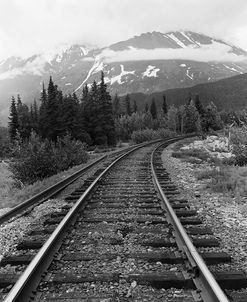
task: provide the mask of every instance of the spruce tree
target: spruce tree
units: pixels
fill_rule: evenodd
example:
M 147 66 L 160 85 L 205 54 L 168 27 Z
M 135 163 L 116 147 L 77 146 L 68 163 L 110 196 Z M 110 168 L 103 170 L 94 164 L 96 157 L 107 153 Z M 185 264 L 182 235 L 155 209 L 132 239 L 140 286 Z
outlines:
M 131 111 L 130 98 L 129 94 L 127 94 L 124 101 L 125 105 L 125 111 L 126 115 L 130 116 L 131 115 Z
M 169 129 L 175 131 L 179 128 L 178 114 L 178 110 L 173 104 L 171 107 L 170 105 L 167 115 L 167 124 Z
M 32 126 L 33 131 L 35 131 L 35 133 L 38 133 L 38 128 L 39 124 L 38 126 L 39 120 L 39 112 L 37 104 L 36 99 L 34 99 L 33 106 L 32 105 L 33 111 Z
M 157 117 L 157 110 L 155 102 L 155 100 L 153 97 L 151 103 L 150 108 L 150 112 L 152 116 L 153 119 L 156 119 Z
M 216 131 L 222 129 L 223 125 L 221 118 L 217 110 L 217 108 L 213 102 L 210 102 L 210 103 L 206 108 L 203 118 L 202 123 L 202 129 L 207 132 L 211 129 Z
M 201 102 L 198 93 L 195 97 L 195 106 L 201 117 L 204 113 L 204 108 Z
M 31 134 L 31 119 L 29 109 L 27 105 L 22 103 L 21 100 L 20 96 L 18 95 L 17 107 L 18 121 L 18 126 L 19 124 L 18 130 L 22 141 L 28 140 Z
M 177 114 L 178 118 L 178 126 L 177 130 L 182 133 L 184 132 L 184 126 L 186 113 L 185 111 L 185 107 L 186 106 L 182 105 L 178 108 Z
M 47 134 L 47 126 L 48 128 L 47 121 L 47 93 L 43 82 L 42 90 L 40 98 L 40 104 L 38 118 L 38 133 L 42 138 L 46 138 Z
M 115 145 L 116 143 L 116 137 L 114 121 L 113 114 L 113 110 L 112 106 L 111 97 L 108 91 L 107 90 L 107 86 L 104 81 L 104 74 L 105 73 L 101 72 L 101 80 L 99 88 L 99 96 L 100 110 L 103 114 L 102 119 L 102 126 L 105 136 L 106 134 L 107 140 L 107 144 L 110 145 Z
M 45 120 L 47 124 L 47 130 L 46 134 L 45 134 L 48 139 L 52 141 L 56 141 L 58 137 L 61 132 L 61 125 L 59 124 L 63 121 L 60 121 L 60 110 L 59 106 L 62 98 L 62 93 L 58 91 L 57 86 L 53 84 L 52 77 L 50 77 L 48 88 L 47 98 L 46 111 Z
M 149 107 L 147 101 L 145 104 L 144 111 L 145 113 L 149 112 Z
M 18 116 L 17 111 L 16 104 L 14 96 L 12 96 L 10 109 L 10 113 L 8 127 L 10 140 L 13 142 L 16 139 L 19 126 L 18 121 Z
M 134 100 L 133 103 L 133 111 L 135 114 L 138 110 L 136 102 L 136 100 Z
M 114 117 L 119 117 L 121 115 L 120 100 L 120 99 L 117 93 L 116 93 L 113 99 L 113 100 L 112 104 Z
M 87 107 L 87 106 L 90 107 L 89 100 L 89 90 L 87 84 L 83 87 L 82 94 L 80 103 L 79 114 L 79 124 L 80 132 L 79 136 L 78 136 L 80 140 L 87 143 L 88 144 L 92 144 L 92 140 L 90 135 L 89 132 L 88 123 L 88 119 L 87 112 L 88 114 Z
M 190 104 L 192 100 L 192 95 L 190 91 L 188 94 L 187 103 L 187 105 L 191 105 Z
M 185 113 L 183 131 L 185 133 L 190 133 L 200 131 L 201 124 L 200 117 L 199 113 L 196 108 L 193 101 L 191 101 L 190 104 L 185 106 Z
M 63 135 L 70 134 L 72 139 L 80 139 L 80 124 L 79 119 L 80 109 L 80 105 L 77 97 L 75 94 L 71 95 L 69 94 L 63 98 L 63 102 L 61 108 L 61 116 L 62 121 L 61 126 L 62 124 L 61 134 L 59 135 Z
M 166 115 L 167 115 L 168 109 L 167 108 L 166 97 L 167 96 L 163 95 L 163 101 L 162 106 L 163 114 Z
M 94 143 L 98 145 L 108 144 L 107 143 L 107 138 L 103 130 L 103 107 L 101 103 L 100 105 L 99 98 L 99 92 L 100 94 L 99 88 L 96 82 L 97 81 L 94 81 L 91 88 L 90 92 L 89 103 L 89 126 L 88 124 L 91 138 L 92 137 Z

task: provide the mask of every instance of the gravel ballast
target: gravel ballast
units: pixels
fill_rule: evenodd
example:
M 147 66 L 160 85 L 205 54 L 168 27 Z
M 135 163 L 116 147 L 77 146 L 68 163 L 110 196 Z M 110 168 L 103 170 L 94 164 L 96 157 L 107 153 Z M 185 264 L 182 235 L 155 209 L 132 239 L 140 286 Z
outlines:
M 174 182 L 178 187 L 182 198 L 186 198 L 189 202 L 191 206 L 195 208 L 198 212 L 200 217 L 205 225 L 210 226 L 215 235 L 221 242 L 220 250 L 229 253 L 233 259 L 231 266 L 231 270 L 242 270 L 247 271 L 247 250 L 246 246 L 247 238 L 247 205 L 245 197 L 233 196 L 229 193 L 220 193 L 212 192 L 210 188 L 207 187 L 207 180 L 197 180 L 194 172 L 212 168 L 213 167 L 209 163 L 193 164 L 185 162 L 171 156 L 174 147 L 174 143 L 164 150 L 162 154 L 162 158 L 164 166 Z

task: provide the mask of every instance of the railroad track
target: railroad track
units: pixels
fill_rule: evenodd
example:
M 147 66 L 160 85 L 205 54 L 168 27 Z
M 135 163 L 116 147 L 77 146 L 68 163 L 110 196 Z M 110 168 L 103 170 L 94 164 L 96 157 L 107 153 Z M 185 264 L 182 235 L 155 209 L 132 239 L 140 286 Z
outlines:
M 68 204 L 62 211 L 54 213 L 47 217 L 42 228 L 35 229 L 18 245 L 19 253 L 3 259 L 0 265 L 10 268 L 12 272 L 24 272 L 19 275 L 6 273 L 0 277 L 0 286 L 2 290 L 2 300 L 7 302 L 14 301 L 82 302 L 119 301 L 231 301 L 233 296 L 235 301 L 246 301 L 244 295 L 236 290 L 247 286 L 247 277 L 241 272 L 221 271 L 218 266 L 231 262 L 231 257 L 223 252 L 216 250 L 220 243 L 213 235 L 210 228 L 204 226 L 194 210 L 190 209 L 189 202 L 180 198 L 178 190 L 163 167 L 160 156 L 163 148 L 175 140 L 169 140 L 161 146 L 148 145 L 123 155 L 112 163 L 96 177 L 86 190 L 79 188 L 66 199 Z
M 66 189 L 72 184 L 73 184 L 84 175 L 91 170 L 104 163 L 105 167 L 106 166 L 120 155 L 123 153 L 128 152 L 128 150 L 132 150 L 136 146 L 129 146 L 131 147 L 124 148 L 111 152 L 100 157 L 65 179 L 60 181 L 41 192 L 29 199 L 19 204 L 6 213 L 0 216 L 0 226 L 9 220 L 14 219 L 20 215 L 25 215 L 31 211 L 35 207 L 51 198 L 54 198 L 59 195 L 62 191 Z M 102 172 L 102 168 L 100 168 L 93 173 L 92 177 L 88 178 L 85 184 L 84 189 L 89 186 L 98 175 Z

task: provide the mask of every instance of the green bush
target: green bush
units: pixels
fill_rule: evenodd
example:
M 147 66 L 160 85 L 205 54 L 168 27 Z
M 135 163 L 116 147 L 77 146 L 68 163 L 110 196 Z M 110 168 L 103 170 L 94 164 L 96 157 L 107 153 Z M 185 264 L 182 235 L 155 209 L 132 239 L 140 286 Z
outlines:
M 176 158 L 180 158 L 184 159 L 189 158 L 197 158 L 203 161 L 208 161 L 209 157 L 209 154 L 205 151 L 197 149 L 189 149 L 187 150 L 176 151 L 171 154 L 171 155 Z
M 10 169 L 13 174 L 15 179 L 25 184 L 31 184 L 39 180 L 40 180 L 76 165 L 84 163 L 88 160 L 88 155 L 85 149 L 85 145 L 79 141 L 72 140 L 69 136 L 60 139 L 55 143 L 48 141 L 49 140 L 42 141 L 33 135 L 28 143 L 17 144 L 16 147 L 13 160 L 10 164 Z
M 176 133 L 170 130 L 161 128 L 161 129 L 154 130 L 150 129 L 147 129 L 135 131 L 132 133 L 131 138 L 134 143 L 140 143 L 157 139 L 165 139 L 167 138 L 176 136 Z
M 230 144 L 232 148 L 232 152 L 235 156 L 234 162 L 235 160 L 235 165 L 242 166 L 243 166 L 247 165 L 247 130 L 244 128 L 232 128 L 230 132 Z
M 206 179 L 210 180 L 208 185 L 213 191 L 225 193 L 226 192 L 230 192 L 236 195 L 243 196 L 247 196 L 247 167 L 227 166 L 219 166 L 219 167 L 208 170 L 197 172 L 196 176 L 198 180 Z

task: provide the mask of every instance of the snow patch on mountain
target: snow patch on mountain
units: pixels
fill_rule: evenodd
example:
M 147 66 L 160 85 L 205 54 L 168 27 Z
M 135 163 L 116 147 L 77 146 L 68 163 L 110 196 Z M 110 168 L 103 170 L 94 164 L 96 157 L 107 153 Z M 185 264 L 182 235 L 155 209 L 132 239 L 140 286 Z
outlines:
M 87 55 L 89 53 L 89 49 L 88 49 L 84 47 L 80 46 L 80 48 L 82 52 L 83 55 Z
M 190 71 L 189 67 L 186 71 L 186 73 L 187 77 L 189 77 L 192 81 L 193 79 L 193 74 L 192 72 L 190 76 L 189 71 Z
M 173 34 L 171 33 L 172 34 L 167 34 L 168 37 L 175 41 L 177 45 L 178 45 L 182 48 L 186 48 L 186 45 L 181 41 Z
M 160 71 L 160 68 L 155 68 L 155 66 L 149 65 L 148 66 L 146 70 L 143 74 L 143 77 L 158 77 L 157 74 L 158 71 Z
M 196 44 L 200 46 L 200 45 L 201 44 L 196 41 L 191 39 L 185 32 L 181 31 L 180 33 L 192 44 Z
M 92 74 L 94 74 L 98 72 L 103 70 L 104 66 L 103 62 L 99 62 L 101 61 L 97 62 L 97 63 L 94 70 L 93 70 Z
M 85 79 L 75 90 L 75 92 L 79 90 L 87 81 L 94 72 L 94 71 L 98 69 L 101 70 L 103 70 L 99 68 L 102 68 L 100 67 L 104 68 L 102 67 L 102 62 L 100 57 L 98 56 L 97 55 L 94 59 L 94 62 Z M 89 58 L 90 60 L 92 59 L 90 58 Z
M 121 64 L 120 66 L 121 70 L 120 74 L 111 78 L 111 85 L 116 82 L 119 84 L 123 84 L 125 82 L 122 82 L 122 76 L 124 76 L 129 74 L 133 74 L 136 72 L 134 71 L 126 71 L 124 70 L 124 66 Z
M 235 72 L 242 74 L 243 72 L 236 69 L 225 64 L 222 65 L 224 66 L 228 69 Z

